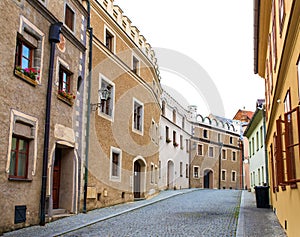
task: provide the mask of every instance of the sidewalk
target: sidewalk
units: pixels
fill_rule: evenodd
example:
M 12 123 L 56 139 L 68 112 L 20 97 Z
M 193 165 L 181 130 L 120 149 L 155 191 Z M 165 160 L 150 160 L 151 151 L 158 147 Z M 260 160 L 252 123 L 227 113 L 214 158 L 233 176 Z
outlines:
M 275 214 L 271 209 L 261 208 L 256 208 L 256 203 L 255 194 L 251 192 L 246 191 L 242 191 L 240 210 L 239 216 L 236 237 L 253 237 L 257 236 L 272 237 L 276 236 L 277 237 L 282 237 L 286 236 L 286 235 L 277 218 Z
M 94 210 L 89 212 L 86 214 L 81 213 L 76 215 L 48 223 L 44 226 L 33 226 L 2 234 L 5 237 L 31 237 L 35 236 L 42 237 L 59 236 L 78 229 L 91 225 L 100 221 L 112 218 L 134 210 L 175 196 L 194 191 L 200 189 L 184 189 L 182 190 L 178 190 L 162 191 L 156 196 L 150 199 L 128 203 L 113 206 Z M 286 235 L 279 223 L 276 216 L 271 209 L 257 208 L 256 205 L 255 194 L 247 191 L 242 191 L 242 194 L 237 229 L 236 237 L 253 237 L 257 236 L 272 237 L 274 236 L 279 237 L 285 237 Z

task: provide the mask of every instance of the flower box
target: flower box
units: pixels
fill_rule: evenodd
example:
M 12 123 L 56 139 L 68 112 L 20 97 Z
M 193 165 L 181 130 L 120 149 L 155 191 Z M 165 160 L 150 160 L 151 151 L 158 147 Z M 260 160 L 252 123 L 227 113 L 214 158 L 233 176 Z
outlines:
M 72 106 L 74 102 L 73 99 L 68 98 L 60 94 L 58 94 L 57 97 L 58 99 L 66 103 L 71 106 Z
M 22 72 L 16 69 L 15 68 L 14 74 L 18 77 L 27 82 L 30 84 L 35 86 L 39 84 L 37 80 L 35 79 L 30 78 L 32 77 L 27 76 Z

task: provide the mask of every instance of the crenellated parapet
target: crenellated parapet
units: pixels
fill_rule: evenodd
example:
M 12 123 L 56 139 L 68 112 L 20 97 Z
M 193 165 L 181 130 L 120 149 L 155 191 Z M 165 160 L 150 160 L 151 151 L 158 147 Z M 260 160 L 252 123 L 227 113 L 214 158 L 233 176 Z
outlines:
M 125 31 L 127 35 L 143 53 L 150 61 L 153 64 L 157 74 L 160 80 L 159 72 L 159 68 L 157 63 L 157 59 L 154 51 L 149 43 L 147 43 L 146 38 L 142 35 L 137 27 L 133 25 L 131 21 L 127 16 L 123 15 L 123 11 L 118 5 L 114 5 L 114 0 L 97 0 L 97 1 L 107 12 L 115 21 L 119 26 L 119 27 Z
M 196 118 L 195 122 L 201 124 L 224 130 L 230 132 L 240 134 L 240 130 L 241 126 L 240 121 L 229 119 L 223 117 L 217 116 L 211 114 L 208 116 L 202 116 L 201 114 L 197 114 L 195 118 Z

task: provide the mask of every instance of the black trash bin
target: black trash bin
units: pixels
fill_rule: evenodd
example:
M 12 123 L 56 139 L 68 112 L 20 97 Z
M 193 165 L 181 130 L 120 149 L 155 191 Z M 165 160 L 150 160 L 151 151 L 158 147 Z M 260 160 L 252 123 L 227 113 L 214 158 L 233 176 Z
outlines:
M 255 189 L 256 199 L 257 208 L 270 208 L 269 201 L 269 187 L 267 186 L 257 186 L 253 189 Z

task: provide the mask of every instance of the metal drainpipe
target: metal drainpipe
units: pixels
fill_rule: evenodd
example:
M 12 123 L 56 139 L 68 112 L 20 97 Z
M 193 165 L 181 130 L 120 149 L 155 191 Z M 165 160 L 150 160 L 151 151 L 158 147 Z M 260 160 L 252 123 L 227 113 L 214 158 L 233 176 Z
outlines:
M 264 135 L 264 142 L 265 150 L 264 148 L 265 152 L 265 162 L 266 178 L 266 183 L 267 185 L 265 186 L 269 186 L 269 182 L 268 167 L 268 155 L 267 151 L 266 138 L 266 119 L 265 110 L 265 106 L 262 106 L 263 121 Z
M 45 215 L 46 193 L 47 170 L 49 146 L 50 127 L 51 105 L 52 89 L 52 85 L 53 77 L 55 48 L 55 44 L 60 42 L 60 36 L 59 36 L 63 23 L 59 22 L 58 22 L 51 24 L 49 32 L 49 41 L 51 46 L 49 66 L 48 81 L 47 91 L 46 104 L 46 113 L 45 124 L 44 141 L 43 160 L 42 177 L 41 200 L 41 204 L 40 202 L 41 207 L 40 216 L 40 225 L 44 226 L 45 224 Z
M 87 28 L 90 34 L 89 45 L 89 61 L 88 68 L 89 72 L 88 77 L 88 91 L 87 112 L 87 120 L 86 135 L 86 139 L 85 160 L 85 165 L 84 186 L 84 194 L 83 209 L 83 213 L 87 213 L 87 196 L 88 176 L 88 167 L 89 147 L 90 126 L 90 114 L 91 110 L 90 105 L 91 97 L 92 67 L 92 50 L 93 32 L 93 28 L 90 27 L 90 1 L 87 1 L 88 15 L 87 24 Z

